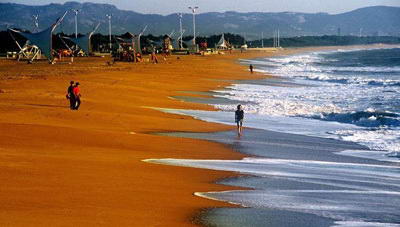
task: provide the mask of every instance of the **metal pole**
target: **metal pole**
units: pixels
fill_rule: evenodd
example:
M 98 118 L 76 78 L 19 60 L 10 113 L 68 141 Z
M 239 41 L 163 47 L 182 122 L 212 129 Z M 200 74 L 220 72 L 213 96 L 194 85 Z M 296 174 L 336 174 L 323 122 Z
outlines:
M 264 39 L 263 32 L 261 33 L 261 37 L 262 41 L 261 39 L 262 43 L 262 48 L 264 48 Z
M 192 10 L 193 18 L 193 37 L 194 35 L 193 41 L 193 45 L 196 45 L 196 27 L 195 16 L 196 10 L 199 8 L 196 6 L 194 7 L 189 7 L 190 10 Z
M 78 27 L 77 23 L 78 25 L 77 20 L 77 16 L 79 12 L 79 10 L 77 9 L 72 9 L 72 10 L 75 14 L 75 37 L 78 38 L 78 28 L 76 27 Z
M 112 45 L 112 38 L 111 23 L 112 15 L 110 14 L 109 16 L 107 13 L 106 17 L 108 17 L 109 23 L 109 45 L 110 51 L 111 53 Z
M 79 13 L 75 12 L 75 34 L 76 38 L 78 38 L 78 34 L 77 29 L 78 31 L 77 26 L 77 14 Z
M 277 37 L 277 46 L 279 49 L 280 45 L 280 32 L 278 28 Z
M 112 42 L 111 33 L 112 35 L 111 28 L 111 16 L 109 19 L 109 41 L 110 51 L 112 47 Z
M 182 20 L 183 14 L 181 13 L 177 14 L 179 15 L 180 21 L 180 49 L 184 48 L 183 47 L 183 33 Z
M 196 26 L 195 19 L 195 13 L 193 10 L 193 29 L 194 33 L 193 44 L 196 45 L 196 29 L 195 24 Z
M 273 33 L 273 47 L 275 47 L 275 30 Z

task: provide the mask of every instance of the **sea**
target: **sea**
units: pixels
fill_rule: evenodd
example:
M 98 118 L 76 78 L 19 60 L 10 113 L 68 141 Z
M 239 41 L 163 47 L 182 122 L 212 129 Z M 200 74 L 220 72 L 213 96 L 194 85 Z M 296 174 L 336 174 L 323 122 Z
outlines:
M 233 113 L 239 103 L 244 107 L 246 128 L 242 137 L 238 137 L 234 131 L 209 134 L 194 134 L 176 133 L 172 136 L 194 137 L 227 144 L 236 150 L 250 156 L 242 160 L 180 160 L 174 159 L 152 160 L 157 163 L 189 167 L 228 171 L 246 174 L 245 176 L 220 180 L 220 184 L 244 187 L 250 189 L 220 192 L 196 192 L 197 196 L 223 201 L 239 205 L 244 208 L 227 208 L 211 209 L 202 216 L 202 223 L 211 226 L 400 226 L 400 48 L 370 48 L 372 49 L 333 50 L 247 60 L 240 60 L 243 65 L 253 65 L 258 72 L 273 75 L 271 79 L 239 81 L 224 89 L 212 91 L 213 101 L 208 99 L 191 101 L 207 102 L 220 110 L 216 112 L 189 110 L 165 110 L 170 112 L 192 116 L 207 121 L 234 125 Z

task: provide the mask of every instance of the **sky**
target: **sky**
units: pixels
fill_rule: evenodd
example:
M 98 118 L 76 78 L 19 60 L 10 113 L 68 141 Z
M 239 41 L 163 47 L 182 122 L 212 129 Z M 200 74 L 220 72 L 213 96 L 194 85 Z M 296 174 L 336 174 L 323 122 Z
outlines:
M 227 11 L 250 12 L 302 12 L 307 13 L 324 12 L 334 14 L 350 11 L 359 8 L 378 5 L 395 6 L 400 7 L 400 0 L 85 0 L 74 0 L 78 2 L 87 2 L 106 3 L 116 5 L 119 9 L 130 10 L 142 13 L 155 13 L 164 15 L 179 12 L 189 12 L 188 6 L 199 6 L 199 13 L 206 12 L 222 12 Z M 0 0 L 1 3 L 8 2 L 32 5 L 42 5 L 52 3 L 62 3 L 67 2 L 64 0 Z

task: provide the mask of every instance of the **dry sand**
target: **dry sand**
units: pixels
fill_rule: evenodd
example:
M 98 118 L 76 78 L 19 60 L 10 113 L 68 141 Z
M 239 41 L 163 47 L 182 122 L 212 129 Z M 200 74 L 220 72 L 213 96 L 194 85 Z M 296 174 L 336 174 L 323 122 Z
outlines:
M 230 175 L 225 173 L 194 169 L 188 169 L 150 164 L 141 161 L 150 158 L 212 158 L 223 159 L 242 158 L 241 154 L 233 153 L 223 145 L 197 140 L 156 136 L 151 132 L 184 131 L 211 131 L 228 129 L 230 127 L 197 121 L 189 117 L 166 114 L 146 107 L 212 109 L 206 105 L 186 103 L 168 97 L 183 94 L 178 91 L 206 91 L 228 84 L 213 79 L 248 79 L 249 75 L 245 67 L 232 63 L 239 57 L 256 57 L 261 53 L 251 53 L 244 55 L 202 56 L 181 56 L 179 60 L 175 56 L 157 65 L 146 63 L 135 65 L 131 63 L 118 63 L 111 67 L 106 65 L 107 58 L 76 59 L 73 65 L 63 64 L 50 65 L 45 62 L 38 62 L 32 65 L 21 62 L 2 60 L 0 64 L 0 166 L 0 225 L 21 226 L 85 226 L 101 225 L 116 226 L 167 226 L 192 225 L 193 216 L 202 208 L 227 205 L 222 203 L 195 197 L 193 191 L 226 190 L 230 188 L 212 184 L 213 180 Z M 69 80 L 80 81 L 82 93 L 82 105 L 79 111 L 70 111 L 65 95 Z
M 236 64 L 238 58 L 251 58 L 274 54 L 266 52 L 249 52 L 210 56 L 193 56 L 169 57 L 167 61 L 157 65 L 149 64 L 118 63 L 113 66 L 106 66 L 107 59 L 101 58 L 75 59 L 75 63 L 50 65 L 45 62 L 30 64 L 0 59 L 0 226 L 92 226 L 96 225 L 117 226 L 194 226 L 193 218 L 202 208 L 230 205 L 193 196 L 195 191 L 209 191 L 228 190 L 233 188 L 212 183 L 217 179 L 234 175 L 230 173 L 149 164 L 141 161 L 150 158 L 239 159 L 243 156 L 220 144 L 198 140 L 157 136 L 150 133 L 171 131 L 204 132 L 233 129 L 229 126 L 202 122 L 189 117 L 163 113 L 147 107 L 179 108 L 212 110 L 211 106 L 184 102 L 168 97 L 182 95 L 181 91 L 206 91 L 228 85 L 223 79 L 253 79 L 266 77 L 262 75 L 250 75 L 246 67 Z M 65 98 L 66 90 L 70 80 L 80 81 L 82 93 L 82 105 L 80 111 L 71 111 Z M 308 48 L 279 51 L 283 54 L 314 50 Z

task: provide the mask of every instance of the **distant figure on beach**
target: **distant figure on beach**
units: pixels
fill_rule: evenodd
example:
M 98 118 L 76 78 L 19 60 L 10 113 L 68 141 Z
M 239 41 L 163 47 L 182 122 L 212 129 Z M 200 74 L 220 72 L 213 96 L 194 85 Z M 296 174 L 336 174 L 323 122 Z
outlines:
M 79 87 L 80 83 L 78 82 L 77 81 L 74 87 L 73 92 L 75 100 L 74 110 L 78 110 L 80 106 L 81 102 L 80 98 L 81 96 L 80 89 Z
M 254 68 L 252 64 L 250 64 L 249 68 L 252 75 L 253 73 Z
M 74 81 L 70 81 L 70 85 L 67 90 L 67 93 L 66 98 L 69 99 L 70 103 L 70 108 L 72 111 L 75 107 L 76 102 L 75 100 L 74 91 L 73 93 L 74 87 Z
M 244 112 L 241 105 L 239 105 L 238 104 L 237 109 L 235 112 L 235 121 L 237 125 L 237 129 L 239 137 L 242 133 L 242 127 L 244 116 Z
M 153 64 L 158 64 L 158 59 L 156 53 L 153 51 L 151 54 L 151 60 Z

